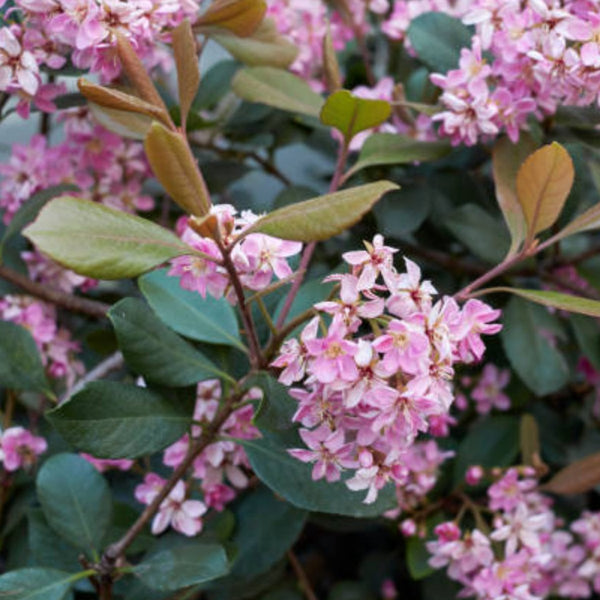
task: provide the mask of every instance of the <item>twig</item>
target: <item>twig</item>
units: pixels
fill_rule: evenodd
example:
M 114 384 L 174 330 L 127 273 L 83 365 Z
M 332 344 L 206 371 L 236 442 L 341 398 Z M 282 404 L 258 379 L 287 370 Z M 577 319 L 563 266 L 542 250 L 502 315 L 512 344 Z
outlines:
M 262 362 L 262 354 L 253 320 L 246 301 L 242 284 L 239 278 L 237 271 L 229 253 L 232 248 L 225 248 L 217 238 L 216 242 L 219 246 L 223 259 L 223 265 L 229 275 L 234 291 L 236 295 L 242 319 L 248 340 L 250 352 L 250 360 L 253 367 L 260 367 Z
M 105 317 L 107 312 L 111 307 L 107 304 L 86 298 L 77 297 L 36 282 L 32 281 L 27 277 L 5 266 L 0 265 L 0 278 L 10 282 L 32 295 L 46 301 L 50 302 L 74 312 L 85 314 L 94 318 L 101 319 Z
M 172 474 L 161 490 L 150 504 L 146 508 L 135 522 L 119 540 L 108 546 L 103 555 L 101 565 L 105 574 L 111 575 L 118 559 L 122 557 L 127 549 L 141 532 L 157 511 L 162 503 L 175 486 L 185 475 L 198 455 L 210 444 L 214 441 L 222 425 L 227 419 L 244 392 L 237 392 L 227 398 L 221 407 L 214 420 L 210 423 L 202 434 L 189 448 L 185 458 Z
M 103 378 L 109 373 L 120 368 L 124 362 L 124 358 L 121 352 L 117 351 L 100 363 L 93 369 L 80 379 L 60 398 L 59 403 L 61 403 L 67 399 L 80 391 L 89 383 Z
M 301 588 L 307 600 L 318 600 L 318 599 L 306 574 L 300 562 L 291 548 L 287 553 L 288 559 L 297 578 Z

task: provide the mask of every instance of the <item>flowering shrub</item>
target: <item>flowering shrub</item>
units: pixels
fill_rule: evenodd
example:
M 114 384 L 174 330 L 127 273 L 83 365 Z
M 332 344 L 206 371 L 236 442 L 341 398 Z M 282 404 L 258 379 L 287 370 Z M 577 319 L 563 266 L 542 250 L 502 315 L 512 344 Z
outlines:
M 7 132 L 0 172 L 0 596 L 45 600 L 198 598 L 236 600 L 448 598 L 531 600 L 600 596 L 599 448 L 600 335 L 598 157 L 600 57 L 598 7 L 591 1 L 283 0 L 41 0 L 0 0 L 0 126 Z

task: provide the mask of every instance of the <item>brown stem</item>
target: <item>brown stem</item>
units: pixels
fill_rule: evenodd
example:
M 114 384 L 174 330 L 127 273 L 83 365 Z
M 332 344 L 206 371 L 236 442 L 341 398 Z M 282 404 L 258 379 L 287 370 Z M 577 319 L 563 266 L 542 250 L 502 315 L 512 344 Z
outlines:
M 59 290 L 54 289 L 43 284 L 32 281 L 27 277 L 5 266 L 0 265 L 0 278 L 10 282 L 32 295 L 48 302 L 50 302 L 74 312 L 84 314 L 99 319 L 105 318 L 107 312 L 111 307 L 107 304 L 101 302 L 68 294 Z
M 75 383 L 59 400 L 59 404 L 80 391 L 89 383 L 103 378 L 109 373 L 120 368 L 124 362 L 124 358 L 121 352 L 117 351 L 108 357 Z
M 511 268 L 516 264 L 526 258 L 527 253 L 523 251 L 513 257 L 506 259 L 471 283 L 454 295 L 454 299 L 461 301 L 468 299 L 471 293 Z
M 318 599 L 306 574 L 300 562 L 291 548 L 287 553 L 288 559 L 297 578 L 300 586 L 305 596 L 306 600 L 318 600 Z
M 268 364 L 280 345 L 291 332 L 313 316 L 316 312 L 314 308 L 309 308 L 292 319 L 282 328 L 278 331 L 277 335 L 271 338 L 264 350 L 265 363 Z
M 107 575 L 111 574 L 117 561 L 142 531 L 158 510 L 161 504 L 192 465 L 197 456 L 210 444 L 215 440 L 222 425 L 230 415 L 243 393 L 238 392 L 228 397 L 221 407 L 215 418 L 208 426 L 199 438 L 190 444 L 186 457 L 182 462 L 173 472 L 171 476 L 164 486 L 154 499 L 146 508 L 135 522 L 121 538 L 106 549 L 102 558 L 102 568 Z
M 259 368 L 262 363 L 262 355 L 258 338 L 252 317 L 245 298 L 243 287 L 234 264 L 230 257 L 229 250 L 223 246 L 219 240 L 216 240 L 223 257 L 223 267 L 227 270 L 237 298 L 240 311 L 248 339 L 250 354 L 250 360 L 253 368 Z
M 275 325 L 278 330 L 281 327 L 287 317 L 301 285 L 307 270 L 316 246 L 316 242 L 311 242 L 304 249 L 296 277 L 286 298 L 284 305 Z M 343 173 L 349 150 L 349 141 L 346 140 L 340 143 L 336 165 L 329 189 L 329 193 L 333 193 L 337 191 L 342 182 Z

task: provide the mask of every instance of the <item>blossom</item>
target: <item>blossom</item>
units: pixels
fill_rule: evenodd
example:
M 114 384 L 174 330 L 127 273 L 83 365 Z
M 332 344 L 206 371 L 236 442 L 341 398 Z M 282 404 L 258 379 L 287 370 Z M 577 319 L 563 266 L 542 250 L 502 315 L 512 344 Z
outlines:
M 47 447 L 47 441 L 42 437 L 36 436 L 29 431 L 19 426 L 14 426 L 5 430 L 0 437 L 0 459 L 6 471 L 11 472 L 23 467 L 28 468 L 36 462 L 36 457 L 46 451 Z

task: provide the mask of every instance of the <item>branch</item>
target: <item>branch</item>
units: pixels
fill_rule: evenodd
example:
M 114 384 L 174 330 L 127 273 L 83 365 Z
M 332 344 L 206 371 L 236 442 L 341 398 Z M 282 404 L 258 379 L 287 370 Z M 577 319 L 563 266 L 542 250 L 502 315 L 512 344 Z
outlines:
M 101 319 L 105 317 L 110 306 L 102 302 L 76 296 L 54 289 L 43 284 L 32 281 L 27 277 L 5 266 L 0 265 L 0 278 L 12 283 L 33 296 L 67 309 L 71 311 L 87 315 L 94 318 Z
M 306 574 L 300 562 L 291 548 L 287 553 L 288 559 L 296 575 L 299 584 L 305 596 L 306 600 L 318 600 L 318 599 Z
M 103 378 L 109 373 L 120 368 L 124 362 L 124 358 L 121 352 L 117 351 L 100 363 L 93 369 L 75 383 L 59 400 L 59 404 L 66 400 L 70 397 L 79 392 L 89 383 Z
M 187 454 L 184 460 L 175 470 L 164 486 L 151 503 L 146 508 L 135 522 L 121 538 L 106 549 L 102 558 L 101 565 L 104 574 L 111 575 L 118 559 L 122 557 L 126 550 L 134 541 L 157 511 L 162 503 L 173 489 L 180 479 L 182 479 L 197 457 L 205 448 L 215 440 L 221 427 L 230 415 L 238 401 L 245 392 L 241 391 L 229 396 L 221 407 L 215 418 L 197 440 L 189 446 Z

